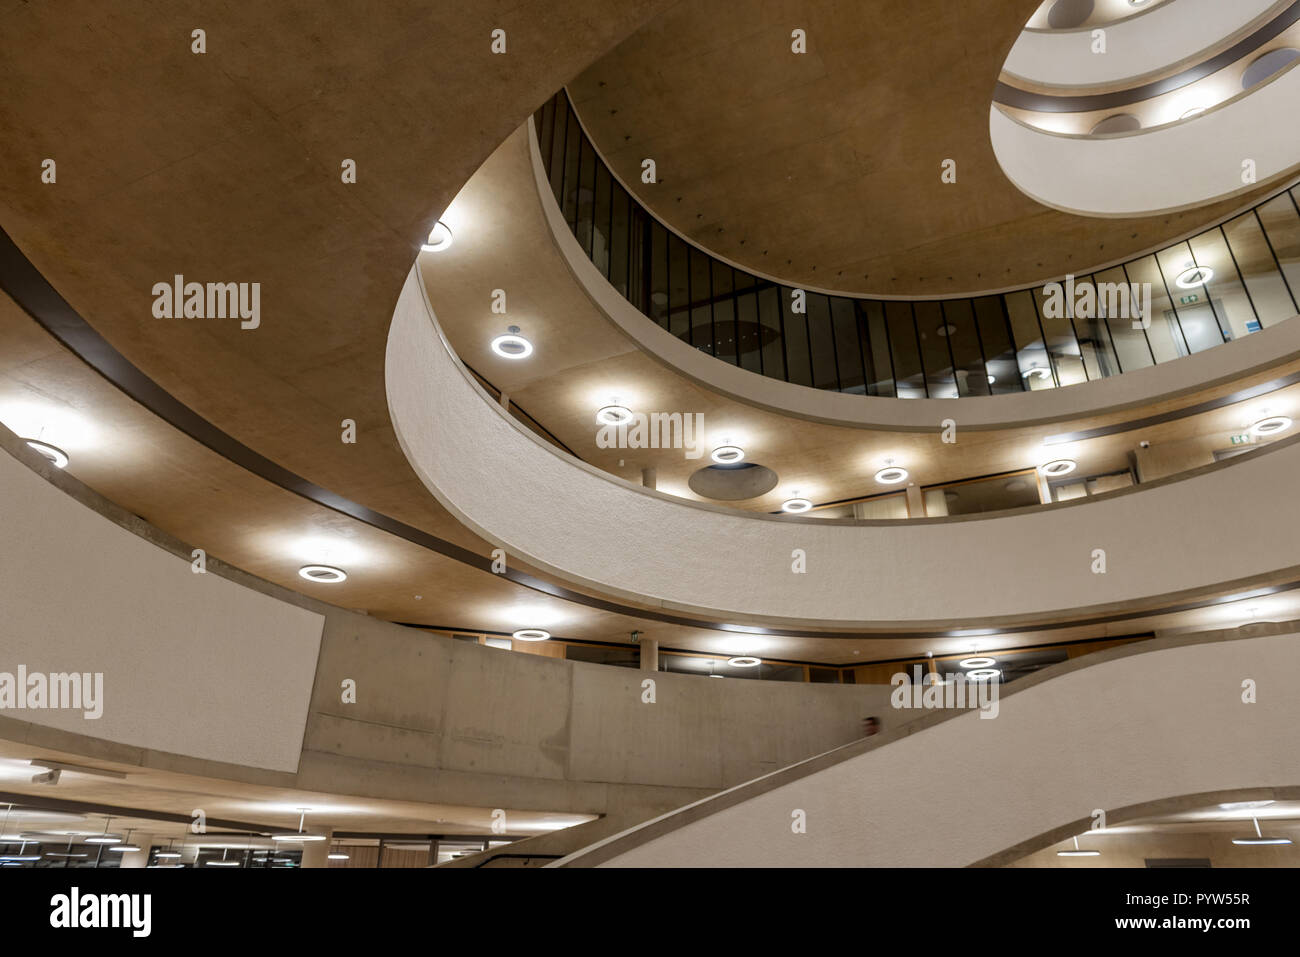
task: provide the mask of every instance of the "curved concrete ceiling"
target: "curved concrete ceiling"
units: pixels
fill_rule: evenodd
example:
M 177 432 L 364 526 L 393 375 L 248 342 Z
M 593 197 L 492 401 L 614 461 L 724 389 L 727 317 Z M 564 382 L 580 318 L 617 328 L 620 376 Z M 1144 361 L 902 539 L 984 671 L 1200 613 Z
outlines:
M 568 87 L 584 126 L 621 180 L 664 222 L 710 251 L 756 273 L 811 288 L 891 296 L 928 296 L 976 292 L 1025 285 L 1136 255 L 1232 211 L 1227 203 L 1186 213 L 1105 223 L 1045 208 L 1023 194 L 1001 173 L 988 139 L 988 111 L 1003 63 L 1036 5 L 1030 0 L 996 0 L 974 5 L 937 1 L 774 4 L 756 0 L 701 0 L 675 6 L 588 69 Z M 643 159 L 654 158 L 659 182 L 646 186 L 639 176 Z M 791 53 L 791 30 L 807 30 L 808 53 Z M 957 162 L 957 183 L 941 183 L 941 162 L 950 158 Z

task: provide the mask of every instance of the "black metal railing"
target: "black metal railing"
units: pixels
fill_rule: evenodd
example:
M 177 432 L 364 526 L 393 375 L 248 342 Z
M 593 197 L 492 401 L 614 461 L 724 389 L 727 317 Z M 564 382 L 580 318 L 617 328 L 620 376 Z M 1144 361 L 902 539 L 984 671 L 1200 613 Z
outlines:
M 555 201 L 585 253 L 621 295 L 652 320 L 685 342 L 719 359 L 763 375 L 821 389 L 885 397 L 960 397 L 1053 388 L 1123 373 L 1201 351 L 1295 317 L 1300 293 L 1300 210 L 1296 188 L 1284 189 L 1245 213 L 1158 252 L 1073 279 L 1081 297 L 1090 285 L 1096 295 L 1091 303 L 1045 286 L 975 297 L 909 301 L 822 294 L 776 283 L 722 262 L 665 227 L 620 184 L 590 143 L 564 90 L 534 114 L 537 139 Z

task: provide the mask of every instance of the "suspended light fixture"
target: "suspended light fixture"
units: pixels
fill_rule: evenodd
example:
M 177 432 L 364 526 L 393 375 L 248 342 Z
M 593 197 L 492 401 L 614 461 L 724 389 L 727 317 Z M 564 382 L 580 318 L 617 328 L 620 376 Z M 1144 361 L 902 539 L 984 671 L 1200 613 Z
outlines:
M 453 238 L 451 231 L 440 219 L 430 232 L 425 242 L 420 249 L 425 252 L 436 252 L 444 250 L 452 244 Z
M 319 564 L 310 564 L 301 567 L 298 571 L 299 576 L 303 579 L 317 583 L 340 583 L 346 580 L 348 576 L 344 570 L 337 567 Z
M 65 469 L 69 462 L 69 457 L 65 451 L 49 443 L 36 439 L 23 439 L 26 445 L 40 454 L 59 469 Z
M 520 334 L 520 328 L 516 326 L 510 326 L 507 334 L 501 335 L 491 340 L 490 347 L 495 354 L 504 358 L 517 360 L 526 358 L 533 353 L 533 345 Z
M 735 656 L 728 659 L 729 666 L 744 668 L 755 667 L 762 664 L 762 660 L 754 656 Z
M 626 424 L 634 418 L 632 411 L 624 406 L 616 404 L 600 408 L 596 414 L 597 424 L 617 426 Z
M 300 821 L 298 831 L 270 835 L 271 839 L 278 842 L 293 843 L 298 843 L 322 841 L 326 839 L 325 835 L 304 832 L 305 818 L 308 808 L 300 808 Z
M 1077 467 L 1077 462 L 1070 459 L 1059 459 L 1047 463 L 1039 467 L 1039 471 L 1045 476 L 1050 477 L 1059 477 L 1073 472 Z
M 523 641 L 536 642 L 545 641 L 551 638 L 551 634 L 547 631 L 542 629 L 521 629 L 512 633 L 512 637 L 517 640 Z
M 1283 432 L 1291 428 L 1294 420 L 1285 416 L 1270 416 L 1255 422 L 1249 429 L 1250 434 L 1257 437 L 1265 437 Z
M 230 860 L 227 858 L 228 848 L 223 848 L 223 854 L 221 860 L 210 860 L 205 862 L 205 866 L 226 867 L 241 867 L 243 862 L 236 860 Z
M 1293 843 L 1290 838 L 1269 837 L 1263 836 L 1258 823 L 1257 817 L 1252 817 L 1256 835 L 1254 838 L 1237 838 L 1232 840 L 1233 845 L 1246 846 L 1273 845 L 1289 845 Z
M 960 667 L 968 669 L 986 669 L 995 664 L 997 659 L 984 656 L 978 656 L 965 659 L 958 662 Z
M 84 843 L 91 844 L 101 844 L 114 845 L 120 843 L 122 839 L 122 835 L 112 834 L 108 834 L 108 827 L 112 817 L 106 817 L 105 829 L 102 834 L 88 837 L 84 839 Z
M 1100 851 L 1083 849 L 1079 847 L 1078 837 L 1076 835 L 1073 839 L 1074 846 L 1073 850 L 1065 850 L 1057 852 L 1057 856 L 1068 857 L 1085 857 L 1100 856 Z
M 879 470 L 874 475 L 875 481 L 881 484 L 897 484 L 906 481 L 909 477 L 909 473 L 907 469 L 893 465 L 893 460 L 890 459 L 886 461 L 886 467 Z
M 1181 289 L 1189 289 L 1206 284 L 1213 278 L 1214 272 L 1211 268 L 1192 265 L 1179 274 L 1175 282 Z
M 743 449 L 737 446 L 731 445 L 722 445 L 712 451 L 711 458 L 714 463 L 721 465 L 732 465 L 741 463 L 745 457 L 745 453 Z

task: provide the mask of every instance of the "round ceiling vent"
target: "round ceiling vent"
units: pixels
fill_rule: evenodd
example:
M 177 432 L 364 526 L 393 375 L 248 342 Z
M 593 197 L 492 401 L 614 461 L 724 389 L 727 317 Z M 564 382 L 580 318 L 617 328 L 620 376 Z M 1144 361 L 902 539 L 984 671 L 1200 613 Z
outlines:
M 1053 29 L 1071 29 L 1079 26 L 1086 22 L 1093 13 L 1094 5 L 1094 0 L 1056 0 L 1048 12 L 1048 26 Z
M 698 470 L 687 480 L 691 490 L 702 497 L 720 501 L 736 501 L 754 498 L 770 491 L 775 488 L 779 480 L 777 473 L 761 465 L 752 462 L 733 466 L 711 465 Z
M 1100 135 L 1133 132 L 1141 129 L 1141 124 L 1137 117 L 1131 114 L 1124 113 L 1110 116 L 1105 118 L 1096 124 L 1090 131 L 1091 135 Z
M 1293 48 L 1280 48 L 1268 52 L 1260 56 L 1249 65 L 1242 76 L 1241 83 L 1243 90 L 1248 90 L 1268 80 L 1300 57 L 1300 50 Z

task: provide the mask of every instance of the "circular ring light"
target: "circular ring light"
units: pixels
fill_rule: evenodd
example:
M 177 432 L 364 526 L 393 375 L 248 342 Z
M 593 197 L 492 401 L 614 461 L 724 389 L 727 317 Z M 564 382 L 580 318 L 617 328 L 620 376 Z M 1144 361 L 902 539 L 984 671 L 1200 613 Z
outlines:
M 1000 676 L 1000 671 L 996 669 L 978 669 L 967 672 L 966 677 L 969 681 L 986 681 L 991 680 Z
M 762 662 L 760 658 L 753 656 L 736 656 L 728 659 L 728 664 L 734 667 L 746 668 L 759 666 Z
M 492 351 L 503 358 L 512 359 L 525 359 L 533 353 L 533 346 L 527 339 L 515 333 L 507 333 L 493 339 L 490 344 Z
M 809 511 L 813 507 L 813 503 L 809 500 L 805 498 L 793 498 L 784 502 L 781 507 L 783 512 L 792 513 L 801 513 Z
M 596 420 L 599 424 L 616 426 L 625 424 L 631 421 L 633 417 L 631 410 L 622 406 L 613 405 L 600 408 L 596 414 Z
M 996 659 L 991 657 L 986 657 L 977 656 L 962 660 L 958 663 L 960 667 L 968 669 L 987 669 L 996 663 Z
M 1074 460 L 1066 459 L 1059 459 L 1047 463 L 1039 467 L 1039 471 L 1044 475 L 1050 477 L 1058 477 L 1071 473 L 1077 468 L 1077 464 Z
M 1285 416 L 1272 416 L 1260 420 L 1252 425 L 1249 430 L 1251 435 L 1261 437 L 1277 434 L 1285 431 L 1292 427 L 1294 420 Z
M 730 465 L 737 464 L 743 461 L 745 457 L 744 450 L 739 447 L 730 445 L 724 445 L 713 450 L 711 454 L 711 458 L 714 463 L 724 465 Z
M 513 632 L 512 636 L 515 640 L 536 642 L 548 640 L 551 636 L 549 632 L 541 629 L 523 629 Z
M 903 468 L 895 466 L 889 466 L 876 472 L 874 476 L 876 482 L 889 485 L 893 484 L 897 484 L 907 480 L 909 476 L 909 472 Z
M 31 448 L 40 454 L 58 468 L 62 469 L 66 467 L 69 461 L 68 455 L 60 448 L 36 439 L 24 439 L 23 441 Z
M 1036 365 L 1022 372 L 1022 378 L 1050 378 L 1052 373 L 1050 369 L 1045 367 Z
M 425 252 L 436 252 L 444 250 L 452 244 L 453 239 L 451 231 L 442 221 L 438 221 L 430 232 L 426 241 L 420 248 Z
M 1180 273 L 1176 279 L 1176 284 L 1183 289 L 1190 289 L 1208 283 L 1214 277 L 1214 271 L 1208 267 L 1193 266 Z
M 327 565 L 309 564 L 300 568 L 298 572 L 299 576 L 307 580 L 318 583 L 340 583 L 347 579 L 347 573 L 339 568 Z

